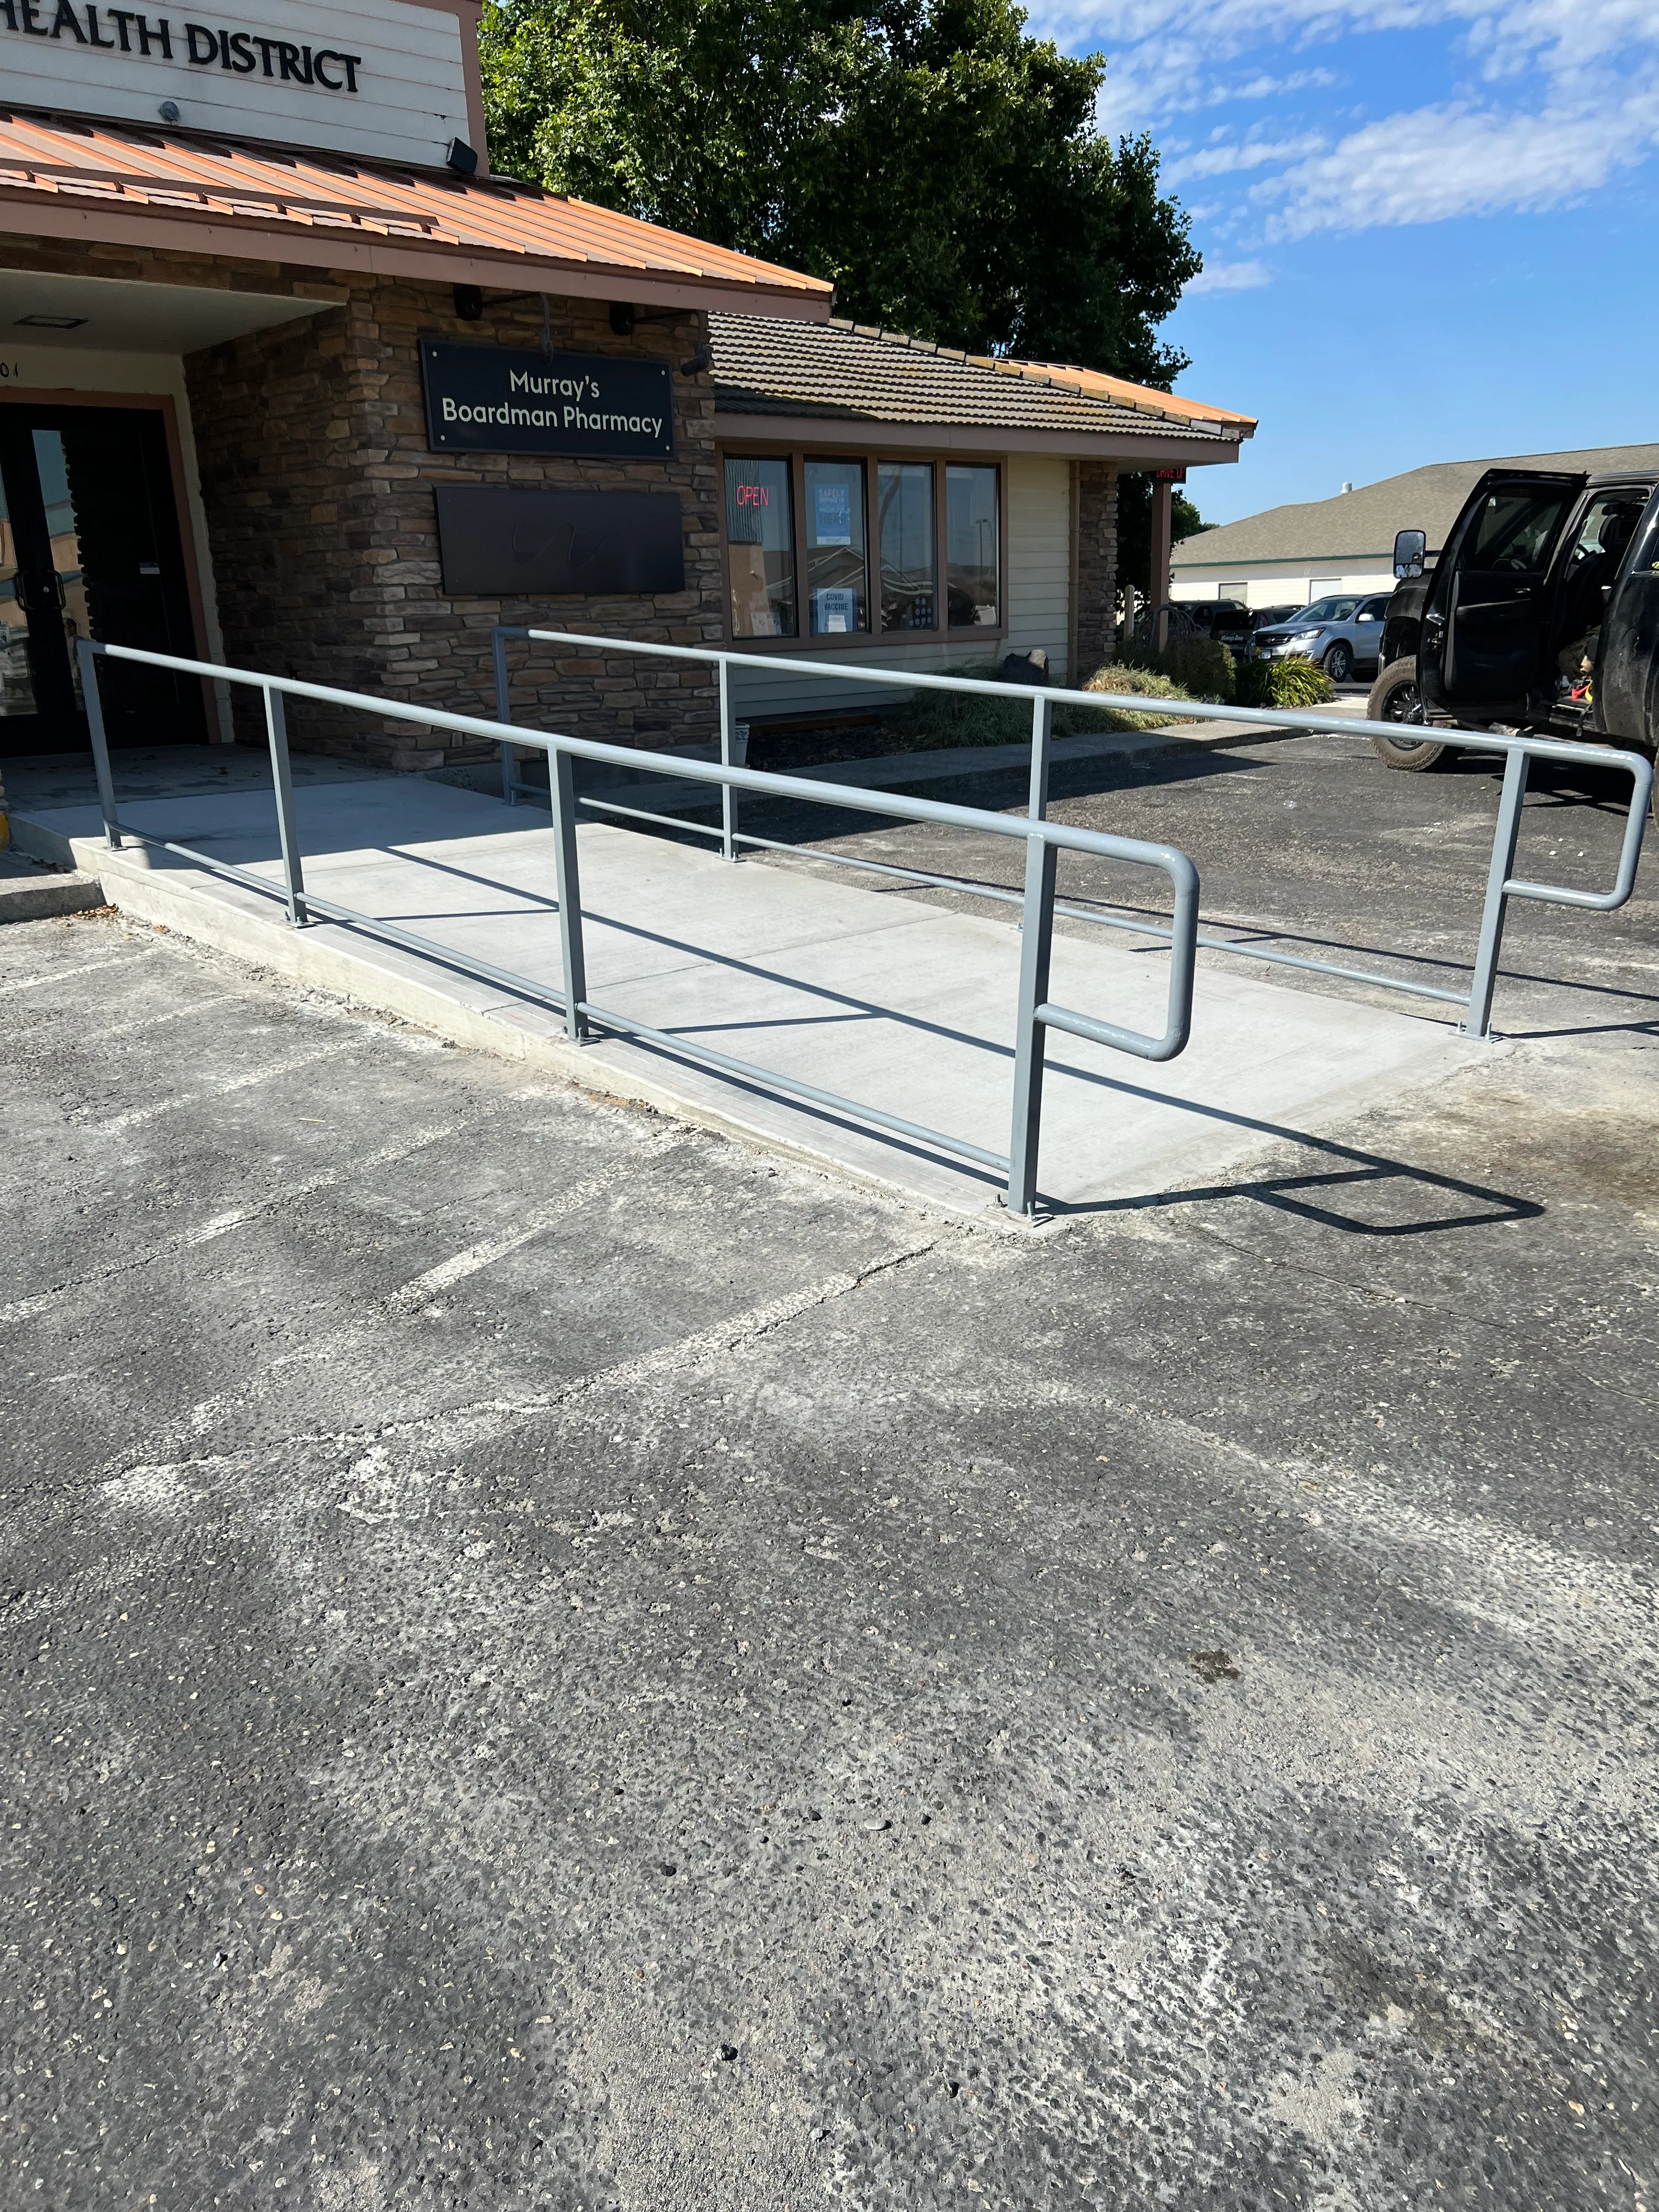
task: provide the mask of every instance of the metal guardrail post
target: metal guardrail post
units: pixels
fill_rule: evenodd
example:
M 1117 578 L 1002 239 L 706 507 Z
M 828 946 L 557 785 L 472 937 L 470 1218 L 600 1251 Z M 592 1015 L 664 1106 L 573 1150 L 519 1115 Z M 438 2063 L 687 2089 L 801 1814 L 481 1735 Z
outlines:
M 295 811 L 295 799 L 286 731 L 285 711 L 281 695 L 268 685 L 263 690 L 287 894 L 289 920 L 292 927 L 306 927 L 309 919 L 303 878 L 301 854 Z
M 1028 819 L 1042 821 L 1047 815 L 1054 703 L 1041 693 L 1033 702 L 1030 771 Z
M 734 738 L 734 706 L 728 660 L 723 654 L 718 660 L 720 732 L 720 757 L 723 766 L 732 768 Z M 735 862 L 738 857 L 735 842 L 738 810 L 736 792 L 729 783 L 723 786 L 721 796 L 722 813 L 721 854 L 726 862 Z
M 576 830 L 577 812 L 572 755 L 556 745 L 549 750 L 550 794 L 555 836 L 556 886 L 559 915 L 567 1036 L 577 1042 L 587 1042 L 591 1030 L 583 1006 L 587 996 Z
M 1007 1202 L 1010 1213 L 1030 1218 L 1036 1201 L 1046 1032 L 1036 1010 L 1048 1000 L 1056 875 L 1057 849 L 1044 838 L 1030 837 L 1027 845 L 1016 1028 L 1016 1048 Z
M 1508 887 L 1513 872 L 1530 762 L 1525 749 L 1518 745 L 1507 753 L 1485 902 L 1464 1028 L 1467 1034 L 1484 1040 L 1489 1036 L 1491 1012 L 1508 903 Z
M 82 638 L 76 641 L 76 654 L 107 845 L 111 850 L 124 850 L 122 836 L 117 823 L 112 772 L 98 678 L 96 650 L 91 641 Z
M 510 684 L 507 657 L 507 638 L 499 626 L 492 634 L 492 651 L 495 684 L 495 720 L 501 724 L 511 724 Z M 503 741 L 500 744 L 503 801 L 510 806 L 516 805 L 515 764 L 512 744 Z

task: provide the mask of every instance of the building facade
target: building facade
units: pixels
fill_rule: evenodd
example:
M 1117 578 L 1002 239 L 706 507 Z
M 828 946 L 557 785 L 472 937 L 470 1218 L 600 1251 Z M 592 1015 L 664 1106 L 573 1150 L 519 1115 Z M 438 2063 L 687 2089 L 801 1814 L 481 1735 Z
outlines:
M 716 438 L 727 580 L 724 640 L 744 651 L 793 659 L 802 653 L 928 672 L 955 668 L 989 672 L 1008 657 L 1042 653 L 1053 682 L 1080 682 L 1109 657 L 1114 644 L 1118 483 L 1122 471 L 1163 472 L 1164 495 L 1187 467 L 1232 463 L 1255 426 L 1249 419 L 1061 365 L 977 356 L 842 321 L 809 325 L 718 312 L 711 314 Z M 848 685 L 747 670 L 739 686 L 747 713 L 760 718 L 851 706 Z
M 475 0 L 277 0 L 184 16 L 61 0 L 0 0 L 8 99 L 0 133 L 0 754 L 58 752 L 87 742 L 74 644 L 81 635 L 465 713 L 493 711 L 491 633 L 498 623 L 829 659 L 854 651 L 928 667 L 1042 646 L 1057 673 L 1106 657 L 1115 586 L 1114 501 L 1121 468 L 1231 460 L 1250 424 L 1060 367 L 980 362 L 833 324 L 827 284 L 489 173 L 477 74 Z M 661 744 L 708 734 L 711 680 L 695 666 L 545 649 L 520 656 L 514 712 L 621 742 Z M 253 738 L 250 694 L 217 682 L 104 662 L 100 690 L 114 744 Z M 294 702 L 291 740 L 383 767 L 428 769 L 489 749 L 415 724 Z M 812 699 L 760 680 L 749 711 L 805 712 Z

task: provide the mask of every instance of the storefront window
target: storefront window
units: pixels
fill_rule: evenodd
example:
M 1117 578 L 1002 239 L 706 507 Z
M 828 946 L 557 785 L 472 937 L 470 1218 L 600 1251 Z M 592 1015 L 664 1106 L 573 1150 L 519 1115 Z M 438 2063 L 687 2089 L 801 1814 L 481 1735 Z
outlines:
M 797 451 L 791 455 L 724 459 L 731 634 L 734 639 L 872 636 L 890 644 L 971 629 L 998 631 L 1004 626 L 1000 466 L 933 459 L 808 457 Z
M 880 562 L 881 623 L 884 630 L 934 630 L 938 626 L 934 538 L 934 472 L 932 464 L 879 464 L 878 471 L 878 544 Z
M 991 466 L 951 465 L 946 468 L 946 552 L 948 622 L 951 629 L 998 625 L 1000 619 L 1000 555 L 997 468 Z
M 726 465 L 726 526 L 732 632 L 737 637 L 795 636 L 798 629 L 793 528 L 788 461 L 783 458 L 727 459 Z
M 864 630 L 869 628 L 863 463 L 808 459 L 804 465 L 807 580 L 812 635 L 829 635 Z

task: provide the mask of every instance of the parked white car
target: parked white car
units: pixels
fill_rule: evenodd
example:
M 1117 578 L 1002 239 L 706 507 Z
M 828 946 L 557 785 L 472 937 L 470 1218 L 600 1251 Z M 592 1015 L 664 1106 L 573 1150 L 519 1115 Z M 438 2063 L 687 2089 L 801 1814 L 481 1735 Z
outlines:
M 1256 629 L 1251 641 L 1253 656 L 1262 659 L 1301 655 L 1319 663 L 1334 683 L 1347 681 L 1362 665 L 1375 672 L 1379 666 L 1384 619 L 1389 594 L 1334 595 L 1319 599 L 1270 629 Z

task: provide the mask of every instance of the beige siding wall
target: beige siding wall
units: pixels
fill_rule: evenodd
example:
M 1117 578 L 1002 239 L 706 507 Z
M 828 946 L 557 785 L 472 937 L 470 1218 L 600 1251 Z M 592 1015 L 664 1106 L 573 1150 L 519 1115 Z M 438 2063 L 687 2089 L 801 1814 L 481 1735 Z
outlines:
M 1010 631 L 1006 649 L 1024 653 L 1040 646 L 1047 651 L 1053 681 L 1067 681 L 1070 577 L 1070 463 L 1063 458 L 1029 455 L 1012 457 L 1007 465 L 1008 591 Z
M 900 647 L 871 645 L 868 652 L 847 655 L 870 665 L 900 665 L 927 672 L 946 672 L 1040 646 L 1048 652 L 1053 681 L 1067 681 L 1066 658 L 1070 611 L 1070 463 L 1063 458 L 1014 455 L 1006 465 L 1006 518 L 1010 628 L 1007 640 L 988 639 L 982 646 L 967 633 L 951 641 Z M 905 694 L 896 689 L 745 668 L 732 672 L 738 712 L 744 720 L 763 720 L 783 715 L 859 712 L 897 702 Z M 802 657 L 811 657 L 811 647 L 802 641 Z

